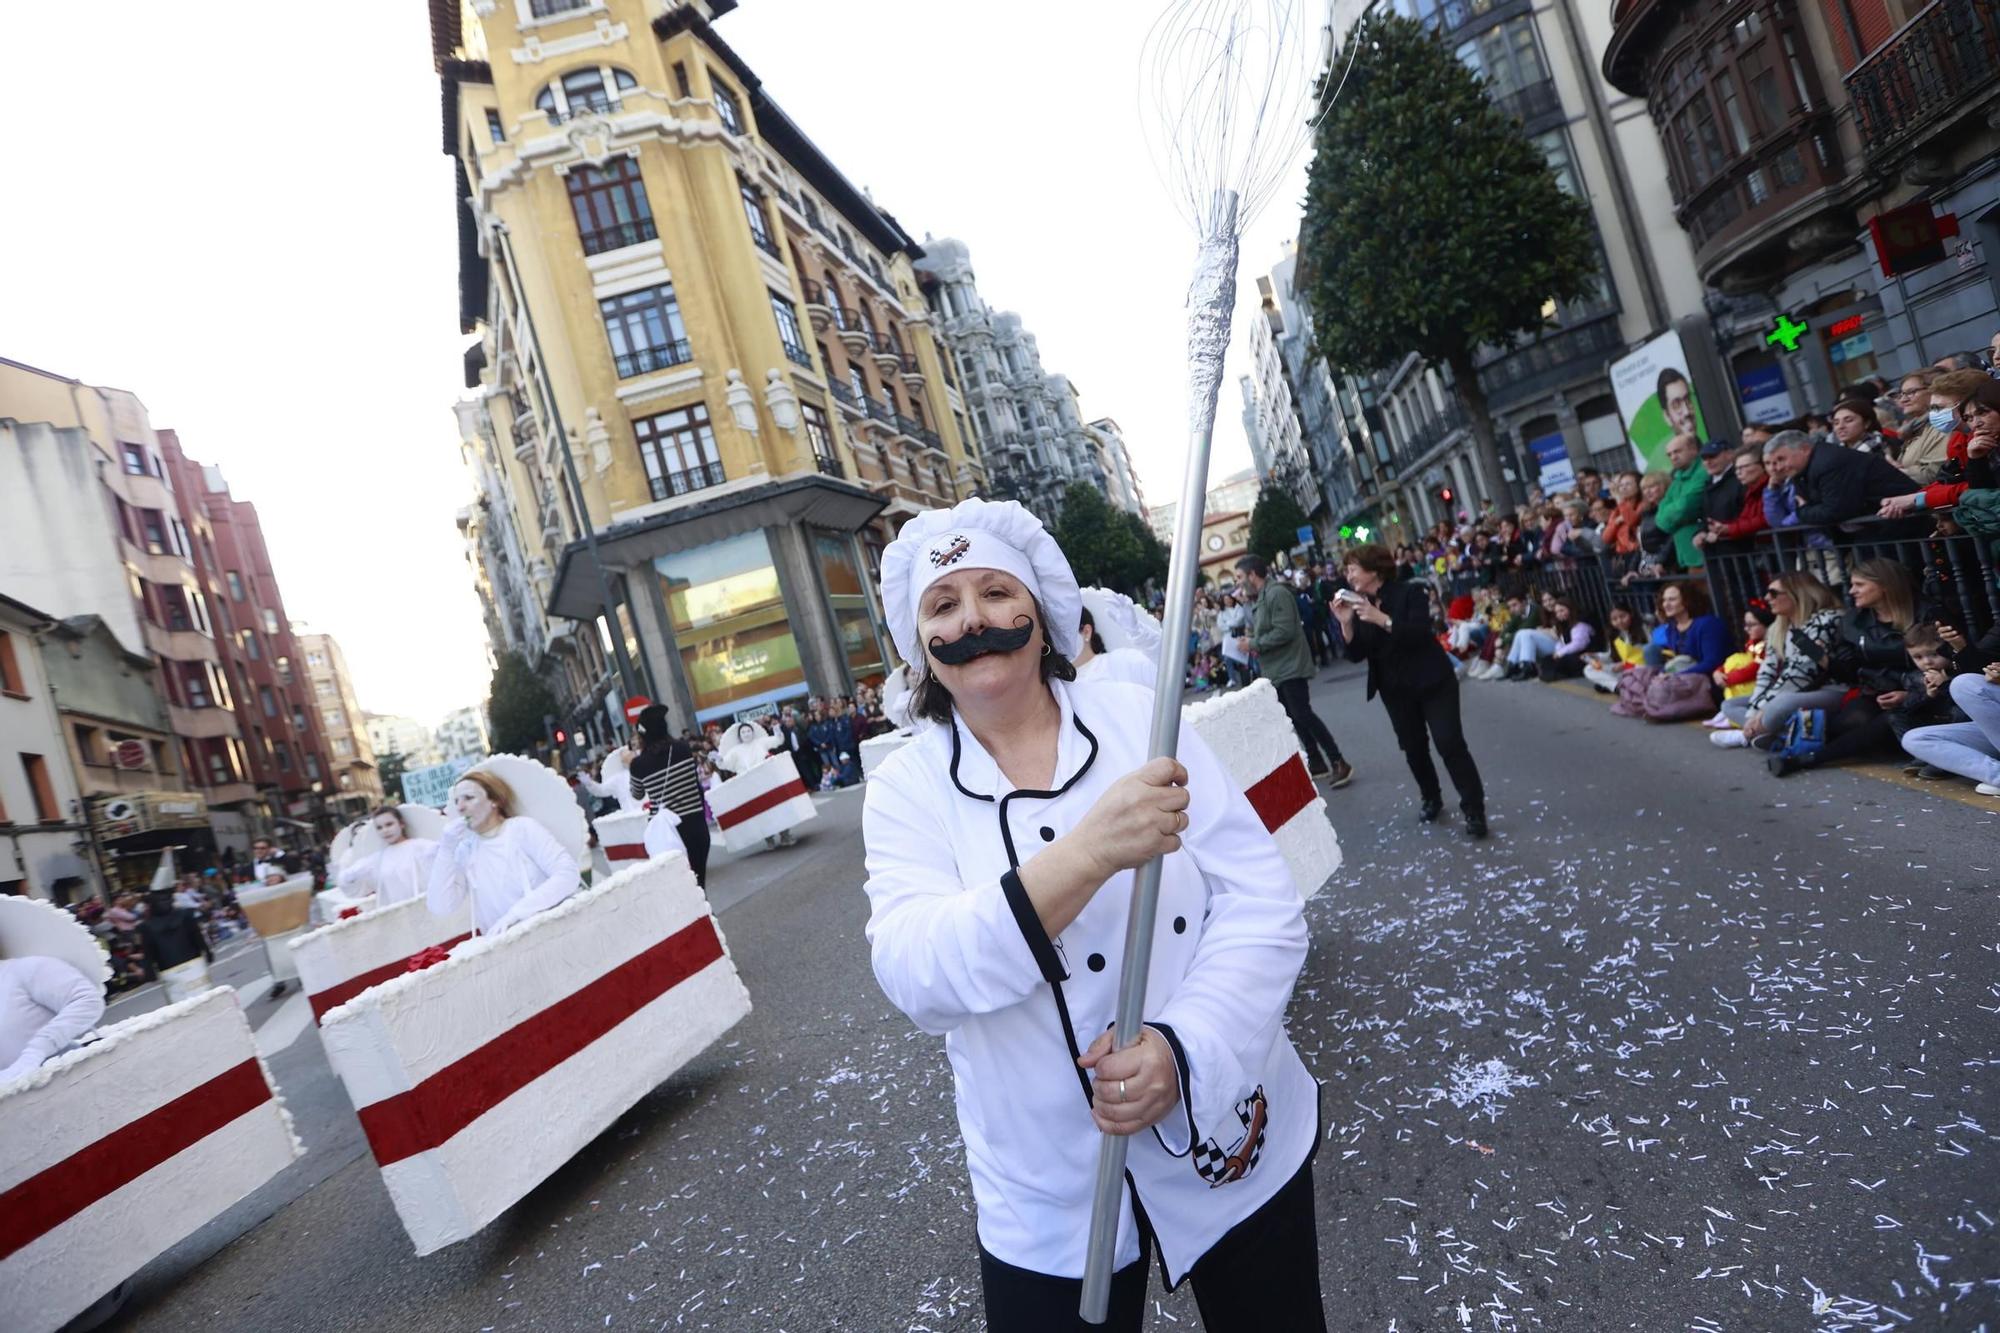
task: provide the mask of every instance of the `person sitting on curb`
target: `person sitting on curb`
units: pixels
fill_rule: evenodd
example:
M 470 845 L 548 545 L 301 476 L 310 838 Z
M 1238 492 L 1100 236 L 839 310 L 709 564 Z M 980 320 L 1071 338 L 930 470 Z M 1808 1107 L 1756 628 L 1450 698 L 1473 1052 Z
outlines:
M 1849 594 L 1852 607 L 1841 619 L 1839 632 L 1826 655 L 1826 669 L 1831 680 L 1846 687 L 1840 700 L 1826 709 L 1826 744 L 1813 751 L 1774 751 L 1766 761 L 1773 776 L 1784 777 L 1806 768 L 1836 764 L 1890 748 L 1896 741 L 1887 716 L 1904 702 L 1903 677 L 1912 668 L 1902 638 L 1914 622 L 1917 581 L 1908 569 L 1889 558 L 1877 558 L 1859 562 L 1849 574 Z
M 1725 701 L 1724 712 L 1732 716 L 1742 730 L 1718 731 L 1710 740 L 1726 749 L 1752 745 L 1765 749 L 1782 734 L 1792 715 L 1802 708 L 1825 707 L 1838 702 L 1845 690 L 1829 686 L 1824 661 L 1838 632 L 1841 614 L 1838 595 L 1816 576 L 1796 571 L 1778 576 L 1767 585 L 1764 598 L 1775 617 L 1766 634 L 1766 651 L 1753 689 L 1745 702 Z
M 1905 675 L 1902 686 L 1906 698 L 1889 717 L 1889 726 L 1900 746 L 1914 730 L 1965 723 L 1971 720 L 1950 696 L 1950 682 L 1957 669 L 1938 625 L 1927 622 L 1913 626 L 1904 636 L 1904 647 L 1914 668 Z M 1947 771 L 1913 755 L 1903 771 L 1927 779 L 1946 777 Z
M 1666 584 L 1659 591 L 1656 608 L 1658 623 L 1654 638 L 1645 651 L 1646 664 L 1670 673 L 1697 671 L 1706 676 L 1721 666 L 1731 647 L 1725 624 L 1711 612 L 1707 590 L 1700 583 L 1685 581 Z

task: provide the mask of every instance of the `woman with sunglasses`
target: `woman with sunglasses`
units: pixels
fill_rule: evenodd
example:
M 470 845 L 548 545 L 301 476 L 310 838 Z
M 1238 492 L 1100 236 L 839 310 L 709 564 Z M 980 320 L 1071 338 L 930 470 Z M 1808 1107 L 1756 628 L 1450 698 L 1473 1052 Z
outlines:
M 1717 731 L 1710 740 L 1727 749 L 1753 744 L 1765 749 L 1800 708 L 1833 706 L 1844 696 L 1844 689 L 1830 685 L 1824 663 L 1840 631 L 1841 605 L 1838 593 L 1812 574 L 1793 570 L 1769 581 L 1763 595 L 1774 617 L 1766 635 L 1766 651 L 1752 692 L 1745 702 L 1726 701 L 1723 712 L 1740 716 L 1741 730 Z
M 1947 458 L 1934 481 L 1918 492 L 1883 499 L 1878 513 L 1885 518 L 1901 518 L 1920 511 L 1948 509 L 1969 489 L 2000 486 L 2000 470 L 1995 467 L 1995 449 L 2000 446 L 2000 383 L 1978 370 L 1961 370 L 1941 375 L 1932 382 L 1930 424 L 1938 427 L 1941 420 L 1956 428 L 1947 440 Z

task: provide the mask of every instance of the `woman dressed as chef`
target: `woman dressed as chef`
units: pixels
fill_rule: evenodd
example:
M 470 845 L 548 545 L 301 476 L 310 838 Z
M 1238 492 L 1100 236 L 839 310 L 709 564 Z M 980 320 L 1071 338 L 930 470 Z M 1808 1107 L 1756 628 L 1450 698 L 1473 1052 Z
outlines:
M 410 836 L 401 813 L 394 805 L 385 805 L 370 815 L 370 824 L 382 843 L 381 850 L 364 857 L 353 858 L 336 873 L 335 886 L 350 894 L 374 891 L 378 908 L 420 897 L 426 892 L 440 844 L 432 839 Z
M 1100 1133 L 1131 1135 L 1108 1329 L 1141 1327 L 1148 1251 L 1156 1247 L 1168 1286 L 1189 1277 L 1208 1333 L 1323 1330 L 1310 1160 L 1318 1140 L 1318 1087 L 1285 1034 L 1284 1013 L 1308 946 L 1301 905 L 1284 862 L 1251 805 L 1198 735 L 1183 729 L 1180 762 L 1147 759 L 1151 691 L 1109 679 L 1072 684 L 1080 614 L 1078 585 L 1058 546 L 1025 508 L 976 500 L 914 517 L 882 557 L 882 594 L 893 637 L 914 671 L 913 711 L 937 724 L 888 759 L 868 784 L 864 819 L 873 968 L 887 996 L 923 1030 L 945 1036 L 974 1191 L 986 1312 L 994 1333 L 1083 1328 L 1077 1316 Z M 1157 855 L 1165 857 L 1142 1040 L 1121 1052 L 1110 1049 L 1133 870 Z
M 580 874 L 577 862 L 538 820 L 510 815 L 514 795 L 507 784 L 489 772 L 474 770 L 453 786 L 450 797 L 456 817 L 447 823 L 427 882 L 428 909 L 440 916 L 454 913 L 471 894 L 473 927 L 480 935 L 499 934 L 534 914 L 559 904 L 579 890 Z

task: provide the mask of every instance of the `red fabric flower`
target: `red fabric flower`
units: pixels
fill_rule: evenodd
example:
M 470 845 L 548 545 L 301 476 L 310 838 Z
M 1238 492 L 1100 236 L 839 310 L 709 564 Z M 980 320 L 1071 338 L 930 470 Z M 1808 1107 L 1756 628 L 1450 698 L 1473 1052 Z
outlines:
M 447 947 L 440 945 L 432 945 L 411 956 L 406 969 L 413 972 L 422 970 L 446 960 L 450 956 Z
M 337 919 L 343 920 L 358 916 L 362 913 L 362 908 L 358 906 L 349 906 L 341 910 L 338 914 Z

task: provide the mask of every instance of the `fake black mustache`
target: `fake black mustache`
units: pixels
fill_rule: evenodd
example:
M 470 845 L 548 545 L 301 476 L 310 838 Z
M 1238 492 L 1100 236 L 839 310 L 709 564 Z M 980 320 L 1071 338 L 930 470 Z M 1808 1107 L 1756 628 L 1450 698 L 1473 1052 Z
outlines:
M 936 662 L 945 665 L 960 665 L 990 653 L 1012 653 L 1026 646 L 1034 633 L 1033 618 L 1023 615 L 1015 628 L 992 628 L 970 632 L 954 641 L 948 642 L 934 637 L 927 646 Z

